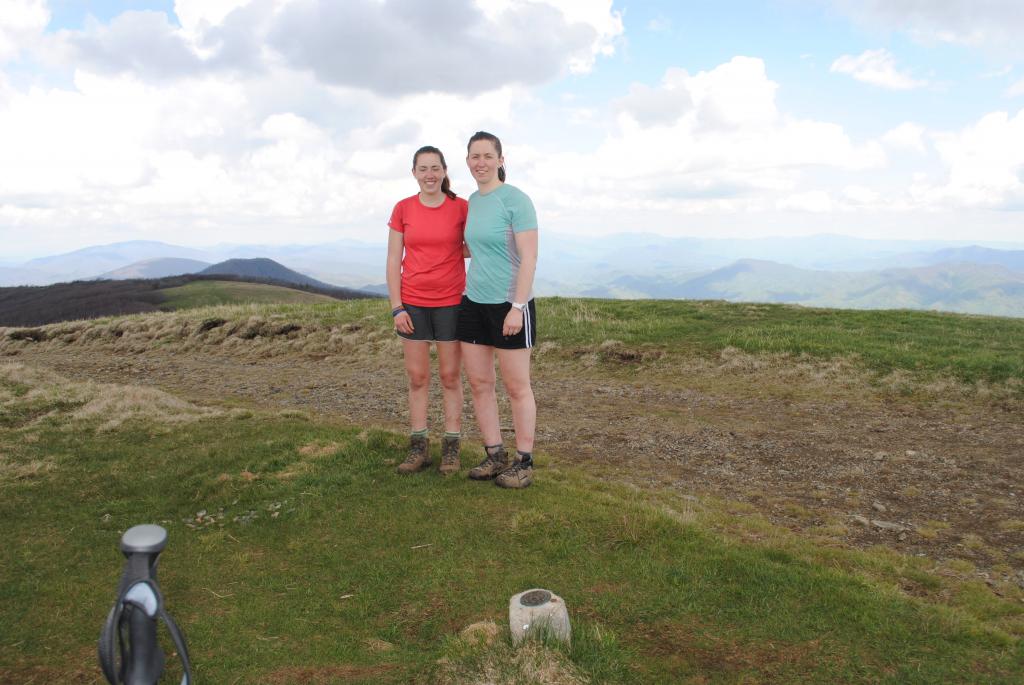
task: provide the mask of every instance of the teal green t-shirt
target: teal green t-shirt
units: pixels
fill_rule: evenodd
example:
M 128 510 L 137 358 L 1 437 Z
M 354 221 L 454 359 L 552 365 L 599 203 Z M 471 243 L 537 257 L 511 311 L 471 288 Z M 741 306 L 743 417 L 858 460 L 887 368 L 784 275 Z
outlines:
M 533 204 L 527 195 L 514 186 L 504 184 L 485 194 L 474 192 L 470 197 L 464 237 L 471 254 L 466 284 L 466 296 L 475 303 L 496 304 L 513 301 L 515 293 L 515 284 L 521 260 L 514 239 L 515 233 L 539 229 Z

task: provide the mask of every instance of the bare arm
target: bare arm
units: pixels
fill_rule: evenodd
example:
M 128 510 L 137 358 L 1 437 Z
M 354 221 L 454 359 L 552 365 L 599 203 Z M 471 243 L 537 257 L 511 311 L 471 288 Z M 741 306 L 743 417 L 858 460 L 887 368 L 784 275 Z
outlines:
M 386 279 L 391 309 L 402 306 L 401 289 L 401 267 L 404 249 L 404 234 L 392 229 L 389 234 L 386 268 Z M 395 329 L 403 333 L 410 334 L 414 331 L 411 319 L 407 313 L 400 313 L 393 317 Z
M 538 255 L 538 230 L 531 230 L 513 234 L 520 259 L 520 264 L 515 286 L 515 302 L 526 303 L 531 292 L 535 273 Z M 523 328 L 524 316 L 523 312 L 513 307 L 508 311 L 503 324 L 503 335 L 508 336 L 515 335 Z
M 404 234 L 392 229 L 389 233 L 386 267 L 386 279 L 391 308 L 399 307 L 402 303 L 401 296 L 401 266 L 404 249 Z
M 520 261 L 515 290 L 515 301 L 525 303 L 529 297 L 531 292 L 538 258 L 538 230 L 531 230 L 513 234 Z

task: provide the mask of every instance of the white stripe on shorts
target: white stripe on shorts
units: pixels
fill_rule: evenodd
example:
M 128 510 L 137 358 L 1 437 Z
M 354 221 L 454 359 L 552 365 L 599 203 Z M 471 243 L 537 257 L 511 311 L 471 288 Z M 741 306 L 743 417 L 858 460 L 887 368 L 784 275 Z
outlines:
M 532 325 L 530 315 L 529 301 L 526 306 L 523 307 L 524 317 L 524 328 L 526 348 L 530 348 L 533 346 L 531 332 Z

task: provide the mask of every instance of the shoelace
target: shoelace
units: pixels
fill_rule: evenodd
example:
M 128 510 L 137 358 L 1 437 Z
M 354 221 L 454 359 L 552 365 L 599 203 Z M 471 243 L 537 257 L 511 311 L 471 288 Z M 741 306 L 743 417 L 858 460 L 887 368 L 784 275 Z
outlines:
M 407 456 L 404 463 L 414 463 L 418 461 L 423 456 L 420 452 L 416 451 L 411 451 Z
M 488 453 L 485 460 L 481 466 L 492 465 L 496 465 L 507 464 L 507 462 L 498 458 L 497 454 L 492 454 Z
M 522 472 L 529 468 L 532 468 L 532 463 L 526 464 L 521 462 L 517 462 L 510 467 L 505 473 L 518 476 Z

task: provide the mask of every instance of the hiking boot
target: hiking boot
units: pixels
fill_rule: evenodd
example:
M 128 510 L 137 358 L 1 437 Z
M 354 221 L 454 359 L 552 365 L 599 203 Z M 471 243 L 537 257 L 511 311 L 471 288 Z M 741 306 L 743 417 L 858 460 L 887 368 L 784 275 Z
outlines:
M 456 473 L 460 470 L 460 437 L 443 437 L 441 464 L 438 471 L 443 475 L 450 475 Z
M 532 482 L 533 466 L 532 461 L 526 464 L 519 462 L 514 464 L 499 474 L 495 479 L 495 484 L 500 487 L 506 488 L 519 489 L 528 487 Z
M 403 463 L 398 466 L 397 473 L 404 474 L 414 473 L 428 467 L 432 464 L 432 460 L 429 454 L 429 442 L 427 437 L 411 436 L 408 455 Z
M 499 447 L 492 453 L 488 452 L 485 458 L 480 464 L 469 471 L 468 478 L 476 480 L 487 480 L 493 478 L 503 471 L 509 468 L 509 459 L 508 455 L 503 447 Z

